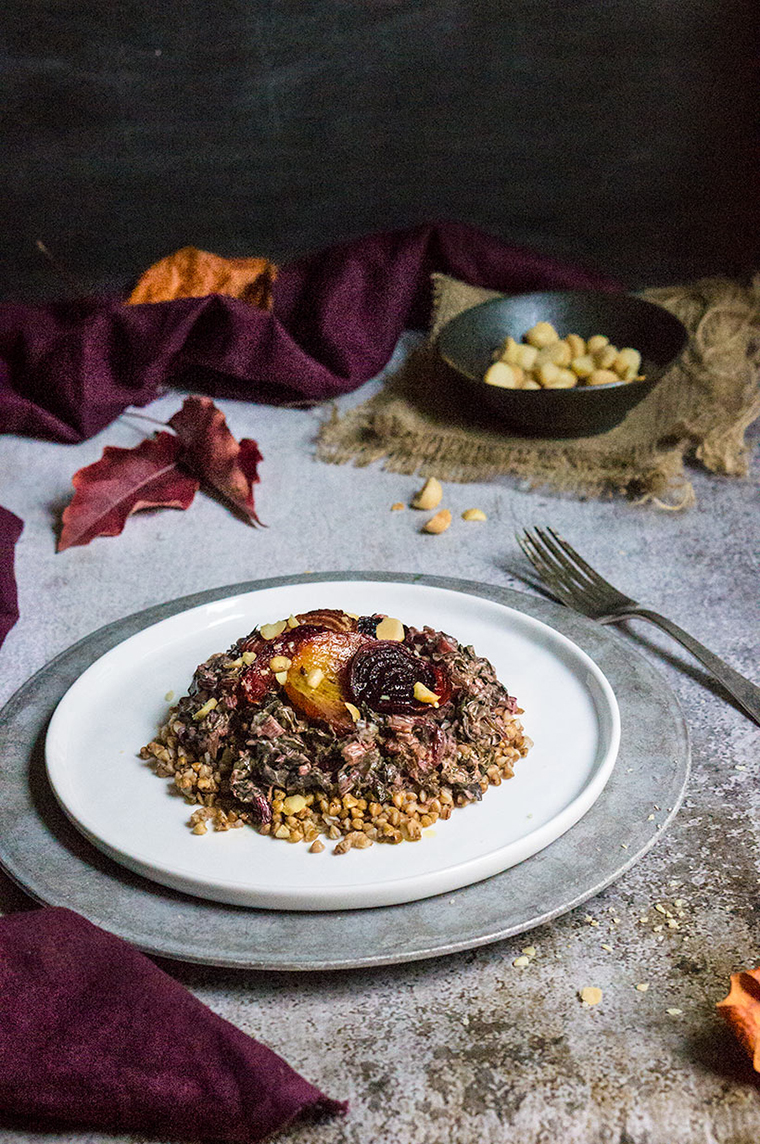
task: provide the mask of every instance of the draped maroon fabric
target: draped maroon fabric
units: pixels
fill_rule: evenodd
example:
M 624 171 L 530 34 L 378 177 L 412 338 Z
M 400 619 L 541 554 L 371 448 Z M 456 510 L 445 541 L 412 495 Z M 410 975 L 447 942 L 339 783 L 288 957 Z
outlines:
M 273 311 L 262 311 L 241 300 L 219 295 L 132 306 L 119 299 L 92 299 L 44 306 L 0 305 L 0 430 L 68 442 L 86 439 L 111 422 L 126 406 L 149 403 L 177 370 L 188 366 L 205 367 L 227 378 L 227 395 L 250 400 L 301 398 L 315 403 L 350 391 L 377 373 L 389 359 L 404 327 L 426 325 L 430 307 L 430 275 L 434 270 L 449 273 L 474 284 L 510 292 L 546 289 L 613 287 L 608 279 L 511 246 L 464 224 L 445 223 L 373 235 L 321 251 L 281 267 L 275 286 Z
M 23 527 L 22 521 L 7 509 L 0 507 L 0 646 L 18 618 L 18 608 L 17 591 L 14 570 L 14 549 Z
M 296 1073 L 281 1057 L 218 1016 L 139 951 L 66 909 L 44 908 L 0 919 L 0 1124 L 4 1114 L 53 1124 L 145 1134 L 161 1139 L 259 1142 L 303 1114 L 344 1113 L 348 1105 L 331 1099 Z
M 387 363 L 404 328 L 426 326 L 431 304 L 431 273 L 446 272 L 468 282 L 508 293 L 547 289 L 618 288 L 610 279 L 513 246 L 467 225 L 451 222 L 425 225 L 367 236 L 311 254 L 281 267 L 275 284 L 273 310 L 264 312 L 239 299 L 220 295 L 130 306 L 121 299 L 87 299 L 41 306 L 0 303 L 0 431 L 71 443 L 87 439 L 107 425 L 129 405 L 145 406 L 180 373 L 186 386 L 189 370 L 212 371 L 217 394 L 256 401 L 303 401 L 313 404 L 350 391 L 378 373 Z M 0 611 L 11 616 L 16 601 L 7 593 L 14 580 L 6 549 L 0 557 Z

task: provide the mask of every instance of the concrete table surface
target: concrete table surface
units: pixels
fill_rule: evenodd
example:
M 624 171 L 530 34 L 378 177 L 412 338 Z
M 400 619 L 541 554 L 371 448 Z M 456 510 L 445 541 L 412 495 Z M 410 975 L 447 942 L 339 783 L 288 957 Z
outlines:
M 530 935 L 447 957 L 375 970 L 288 975 L 165 963 L 164 968 L 222 1016 L 273 1048 L 330 1095 L 351 1100 L 347 1119 L 291 1127 L 278 1138 L 296 1144 L 361 1144 L 370 1140 L 412 1144 L 755 1144 L 760 1138 L 760 1087 L 749 1064 L 714 1011 L 734 971 L 760 964 L 760 871 L 758 864 L 760 730 L 714 688 L 694 661 L 656 630 L 633 622 L 629 639 L 663 673 L 682 704 L 692 740 L 693 771 L 685 804 L 660 843 L 601 896 Z M 617 499 L 582 501 L 524 488 L 507 479 L 444 488 L 455 523 L 440 537 L 420 533 L 422 513 L 389 511 L 421 486 L 418 478 L 315 462 L 313 442 L 325 408 L 305 411 L 221 401 L 233 434 L 256 438 L 265 457 L 255 500 L 266 529 L 248 529 L 201 492 L 188 512 L 162 511 L 133 517 L 122 534 L 56 555 L 55 530 L 75 470 L 98 459 L 105 444 L 132 446 L 150 426 L 124 417 L 83 445 L 66 446 L 12 437 L 0 438 L 3 476 L 2 503 L 26 521 L 16 555 L 21 617 L 0 651 L 0 704 L 55 654 L 102 625 L 159 602 L 215 586 L 307 571 L 398 571 L 453 576 L 535 592 L 513 536 L 517 527 L 550 522 L 618 586 L 672 618 L 758 683 L 760 526 L 756 449 L 749 480 L 691 471 L 698 504 L 684 512 L 667 512 Z M 21 1144 L 43 1138 L 51 1144 L 128 1139 L 64 1130 L 38 1134 L 0 1125 L 0 1140 Z M 32 904 L 11 882 L 0 875 L 0 908 L 4 913 Z M 162 420 L 178 407 L 182 396 L 174 392 L 143 411 Z M 600 986 L 604 999 L 592 1008 L 581 1003 L 579 989 Z M 486 523 L 464 523 L 459 514 L 471 506 L 487 512 Z M 339 403 L 344 409 L 375 392 L 375 381 Z M 526 945 L 536 948 L 526 968 L 512 964 Z

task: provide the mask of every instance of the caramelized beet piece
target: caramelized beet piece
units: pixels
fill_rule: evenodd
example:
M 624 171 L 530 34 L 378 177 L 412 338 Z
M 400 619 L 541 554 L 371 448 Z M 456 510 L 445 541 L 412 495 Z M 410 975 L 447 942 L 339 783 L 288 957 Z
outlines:
M 345 703 L 351 699 L 348 680 L 349 665 L 357 651 L 366 645 L 366 637 L 354 632 L 321 631 L 300 642 L 293 655 L 284 689 L 293 706 L 309 718 L 325 721 L 338 733 L 345 733 L 353 729 L 353 720 Z
M 451 694 L 450 680 L 443 668 L 417 656 L 404 645 L 396 641 L 376 641 L 359 649 L 351 660 L 349 675 L 350 688 L 355 699 L 384 714 L 416 714 L 431 713 L 434 709 L 431 705 L 420 702 L 414 698 L 414 684 L 419 682 L 439 696 L 439 708 L 447 702 Z

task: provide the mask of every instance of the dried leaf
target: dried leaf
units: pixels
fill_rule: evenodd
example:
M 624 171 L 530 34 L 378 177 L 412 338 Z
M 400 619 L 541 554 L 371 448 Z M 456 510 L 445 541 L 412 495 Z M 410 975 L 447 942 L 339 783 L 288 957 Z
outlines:
M 257 443 L 251 439 L 243 439 L 238 443 L 230 432 L 223 414 L 208 397 L 190 396 L 185 400 L 181 409 L 171 417 L 168 423 L 175 431 L 183 446 L 181 462 L 203 482 L 211 486 L 245 516 L 250 522 L 261 523 L 255 511 L 252 486 L 259 481 L 258 465 L 262 458 Z
M 273 303 L 273 284 L 277 274 L 277 267 L 264 257 L 226 258 L 189 246 L 181 249 L 155 263 L 143 274 L 128 300 L 129 304 L 157 303 L 178 298 L 201 297 L 216 293 L 239 298 L 263 310 L 271 310 Z
M 728 996 L 718 1003 L 716 1007 L 744 1049 L 752 1060 L 754 1069 L 760 1073 L 760 969 L 744 971 L 731 975 L 731 987 Z
M 58 546 L 59 552 L 73 546 L 85 545 L 98 536 L 113 536 L 121 533 L 129 515 L 143 509 L 156 507 L 189 508 L 198 487 L 198 480 L 176 466 L 182 447 L 178 438 L 167 432 L 160 432 L 154 438 L 145 440 L 133 449 L 106 446 L 100 460 L 79 470 L 73 477 L 75 494 L 63 514 L 63 527 Z

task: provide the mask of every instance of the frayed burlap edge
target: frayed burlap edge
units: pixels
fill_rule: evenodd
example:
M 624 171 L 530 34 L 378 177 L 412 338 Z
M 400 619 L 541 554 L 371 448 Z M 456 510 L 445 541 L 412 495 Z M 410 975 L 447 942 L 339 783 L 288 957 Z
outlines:
M 642 296 L 667 308 L 685 323 L 691 338 L 682 358 L 653 391 L 617 428 L 595 437 L 562 440 L 508 437 L 487 425 L 463 424 L 450 378 L 435 349 L 435 337 L 445 323 L 461 311 L 497 294 L 434 274 L 434 307 L 430 341 L 411 353 L 403 367 L 375 397 L 341 416 L 335 408 L 318 436 L 317 457 L 323 461 L 364 466 L 379 461 L 387 471 L 436 477 L 453 482 L 483 481 L 506 475 L 530 484 L 586 497 L 619 493 L 666 508 L 684 508 L 695 502 L 693 489 L 684 469 L 684 459 L 692 456 L 708 470 L 732 476 L 745 476 L 749 465 L 745 431 L 760 415 L 757 379 L 760 362 L 760 276 L 748 285 L 724 279 L 708 279 L 687 286 L 647 290 Z

